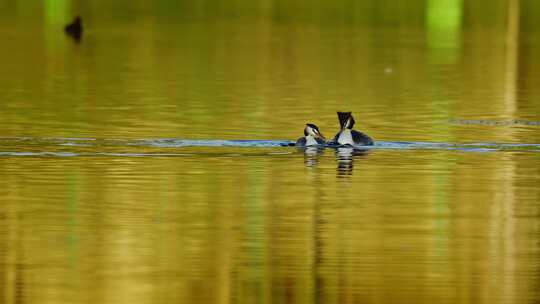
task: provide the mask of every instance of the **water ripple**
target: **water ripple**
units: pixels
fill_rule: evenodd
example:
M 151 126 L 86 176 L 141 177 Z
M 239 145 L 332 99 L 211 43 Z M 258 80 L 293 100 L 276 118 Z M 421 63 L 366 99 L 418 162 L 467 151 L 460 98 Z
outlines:
M 286 140 L 196 140 L 167 138 L 159 139 L 137 139 L 133 140 L 117 139 L 71 138 L 40 138 L 18 137 L 2 137 L 0 141 L 0 156 L 8 157 L 21 156 L 54 157 L 99 156 L 131 157 L 178 156 L 201 154 L 201 152 L 193 151 L 177 150 L 192 147 L 210 147 L 265 148 L 280 148 L 281 150 L 266 151 L 256 155 L 274 155 L 289 154 L 293 152 L 284 149 L 295 149 L 289 146 L 293 142 Z M 363 150 L 450 150 L 468 152 L 494 152 L 503 151 L 526 152 L 540 152 L 540 144 L 526 143 L 492 143 L 488 142 L 466 143 L 401 141 L 377 141 L 374 146 L 356 147 Z M 225 154 L 229 156 L 236 154 L 229 151 Z

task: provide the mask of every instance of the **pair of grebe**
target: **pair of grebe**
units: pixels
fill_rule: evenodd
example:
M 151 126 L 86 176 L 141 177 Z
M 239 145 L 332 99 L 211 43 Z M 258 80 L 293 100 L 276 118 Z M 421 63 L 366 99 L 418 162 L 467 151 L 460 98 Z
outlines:
M 337 112 L 340 125 L 340 131 L 337 133 L 332 141 L 327 142 L 317 126 L 310 123 L 306 124 L 304 131 L 304 137 L 299 138 L 296 142 L 296 146 L 305 147 L 309 146 L 340 145 L 349 145 L 353 146 L 364 145 L 373 145 L 373 139 L 361 132 L 352 129 L 355 123 L 354 119 L 351 112 Z

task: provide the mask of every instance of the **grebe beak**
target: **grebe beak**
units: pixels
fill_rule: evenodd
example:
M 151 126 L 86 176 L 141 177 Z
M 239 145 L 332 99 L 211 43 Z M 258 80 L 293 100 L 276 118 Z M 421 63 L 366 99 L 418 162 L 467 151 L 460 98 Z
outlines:
M 327 139 L 323 136 L 324 135 L 317 130 L 314 130 L 314 131 L 318 138 L 320 138 L 324 140 L 325 140 Z

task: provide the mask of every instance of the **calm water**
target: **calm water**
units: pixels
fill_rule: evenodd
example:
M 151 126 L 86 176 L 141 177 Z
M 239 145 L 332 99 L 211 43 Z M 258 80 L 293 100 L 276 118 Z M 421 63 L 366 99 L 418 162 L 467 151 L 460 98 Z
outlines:
M 92 1 L 4 1 L 0 3 L 0 267 L 0 303 L 526 303 L 540 302 L 540 85 L 538 2 L 529 1 L 411 1 L 406 8 L 389 1 L 344 1 L 342 6 L 323 1 L 317 4 L 279 1 L 175 4 L 164 1 Z M 301 149 L 280 146 L 300 136 L 305 122 L 316 123 L 329 138 L 337 131 L 336 110 L 353 110 L 358 128 L 374 137 L 378 144 L 367 151 Z M 87 29 L 79 44 L 62 34 L 62 26 L 80 12 Z

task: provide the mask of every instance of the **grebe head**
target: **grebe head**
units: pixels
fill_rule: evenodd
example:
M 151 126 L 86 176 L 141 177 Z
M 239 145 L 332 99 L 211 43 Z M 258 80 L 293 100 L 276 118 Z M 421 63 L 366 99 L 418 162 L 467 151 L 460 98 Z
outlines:
M 352 112 L 337 112 L 338 117 L 342 131 L 344 129 L 352 129 L 355 123 L 355 121 L 351 113 Z
M 304 131 L 304 135 L 306 136 L 310 135 L 316 138 L 320 138 L 324 140 L 325 138 L 322 134 L 317 126 L 313 124 L 309 123 L 307 123 L 305 128 Z

